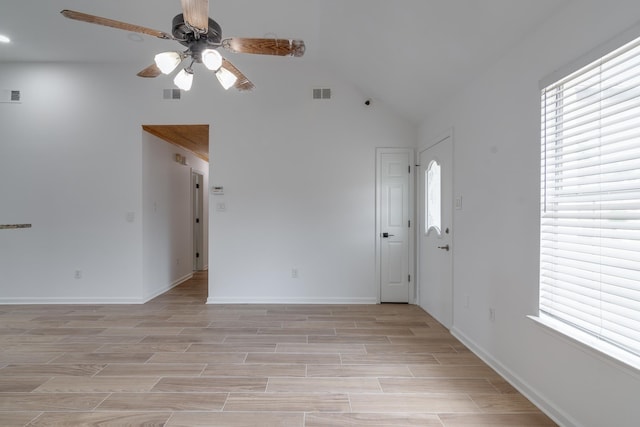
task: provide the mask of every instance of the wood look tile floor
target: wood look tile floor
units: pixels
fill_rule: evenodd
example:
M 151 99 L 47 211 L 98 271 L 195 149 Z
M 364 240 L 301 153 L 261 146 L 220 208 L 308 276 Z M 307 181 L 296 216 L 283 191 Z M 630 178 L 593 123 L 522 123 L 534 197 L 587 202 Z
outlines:
M 307 427 L 346 426 L 551 426 L 555 424 L 416 305 L 206 305 L 207 276 L 206 271 L 145 305 L 0 306 L 0 426 L 268 426 Z

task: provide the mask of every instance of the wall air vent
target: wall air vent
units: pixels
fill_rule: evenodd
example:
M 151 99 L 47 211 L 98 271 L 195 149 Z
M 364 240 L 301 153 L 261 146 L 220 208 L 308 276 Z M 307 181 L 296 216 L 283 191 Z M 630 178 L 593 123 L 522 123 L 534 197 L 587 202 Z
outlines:
M 0 103 L 21 103 L 21 92 L 18 90 L 0 90 Z
M 168 100 L 180 100 L 181 98 L 181 90 L 179 89 L 164 89 L 163 92 L 163 99 Z
M 314 88 L 313 91 L 313 99 L 331 99 L 331 89 L 329 88 Z

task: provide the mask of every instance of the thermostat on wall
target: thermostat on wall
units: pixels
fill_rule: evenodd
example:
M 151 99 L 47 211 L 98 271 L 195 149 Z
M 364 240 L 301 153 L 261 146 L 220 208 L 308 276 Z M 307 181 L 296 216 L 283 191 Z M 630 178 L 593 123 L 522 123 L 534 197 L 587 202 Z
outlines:
M 211 193 L 214 195 L 224 195 L 224 190 L 223 186 L 213 186 L 211 189 Z

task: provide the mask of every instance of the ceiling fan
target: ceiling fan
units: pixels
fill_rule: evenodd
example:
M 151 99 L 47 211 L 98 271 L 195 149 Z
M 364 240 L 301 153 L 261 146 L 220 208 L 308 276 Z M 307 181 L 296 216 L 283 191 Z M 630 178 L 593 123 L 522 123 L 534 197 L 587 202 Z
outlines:
M 219 24 L 208 16 L 209 8 L 209 0 L 181 0 L 182 12 L 173 18 L 171 34 L 141 26 L 70 10 L 62 10 L 61 14 L 67 18 L 110 27 L 176 41 L 187 48 L 181 52 L 171 51 L 157 54 L 153 64 L 140 71 L 137 76 L 151 78 L 172 73 L 186 58 L 190 63 L 175 75 L 174 82 L 181 90 L 190 90 L 193 79 L 193 63 L 201 63 L 215 73 L 221 85 L 226 89 L 233 87 L 241 91 L 250 90 L 256 86 L 229 61 L 217 51 L 221 47 L 229 52 L 300 57 L 305 53 L 305 44 L 303 40 L 271 38 L 222 38 L 222 30 Z

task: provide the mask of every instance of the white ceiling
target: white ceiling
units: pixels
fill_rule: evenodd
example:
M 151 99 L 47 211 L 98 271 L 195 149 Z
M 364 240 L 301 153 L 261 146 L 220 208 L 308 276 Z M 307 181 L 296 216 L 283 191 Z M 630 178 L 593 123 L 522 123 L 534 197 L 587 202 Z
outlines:
M 308 46 L 304 61 L 319 61 L 340 74 L 374 99 L 384 102 L 414 122 L 419 122 L 443 100 L 524 37 L 560 8 L 572 0 L 231 0 L 210 0 L 210 15 L 223 27 L 223 36 L 302 38 Z M 134 41 L 128 32 L 64 19 L 59 13 L 61 9 L 70 9 L 170 32 L 171 20 L 180 10 L 180 0 L 0 0 L 0 33 L 10 37 L 13 43 L 0 46 L 0 62 L 27 61 L 107 61 L 130 62 L 134 73 L 152 63 L 152 57 L 173 42 L 142 35 L 143 41 Z M 252 68 L 260 62 L 251 60 Z

